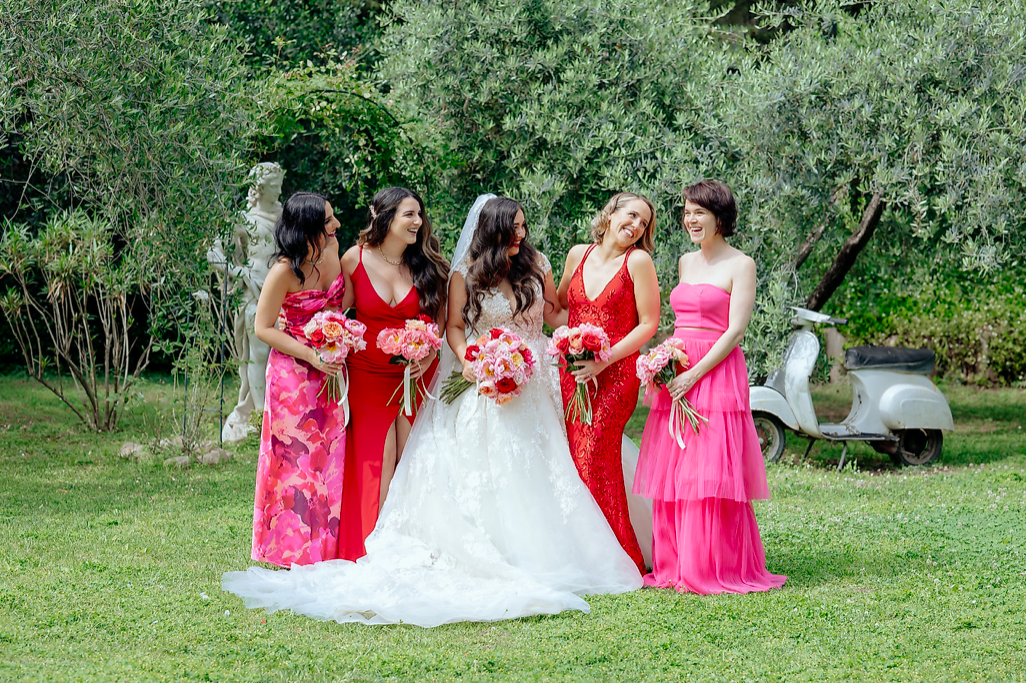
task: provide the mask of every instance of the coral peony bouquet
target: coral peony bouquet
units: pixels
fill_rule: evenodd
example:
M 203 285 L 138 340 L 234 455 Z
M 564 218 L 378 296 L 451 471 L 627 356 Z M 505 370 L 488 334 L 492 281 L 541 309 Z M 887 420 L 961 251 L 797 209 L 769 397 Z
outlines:
M 551 356 L 558 358 L 560 366 L 566 370 L 570 370 L 573 363 L 582 360 L 596 360 L 606 363 L 611 357 L 611 349 L 608 336 L 602 327 L 585 323 L 575 327 L 563 326 L 555 330 L 546 352 Z M 593 416 L 592 406 L 587 384 L 578 382 L 573 397 L 566 408 L 565 417 L 566 421 L 591 425 Z
M 416 318 L 406 320 L 403 328 L 387 328 L 382 330 L 377 337 L 377 346 L 383 352 L 392 356 L 390 363 L 406 366 L 403 381 L 393 394 L 392 398 L 401 391 L 400 402 L 400 410 L 407 416 L 415 414 L 418 401 L 418 386 L 428 395 L 427 389 L 423 385 L 423 380 L 419 377 L 416 382 L 411 380 L 411 366 L 420 362 L 441 349 L 442 341 L 437 325 L 429 316 L 421 315 Z
M 683 341 L 674 337 L 669 337 L 662 343 L 650 350 L 647 354 L 639 356 L 636 363 L 637 375 L 644 385 L 652 384 L 666 386 L 681 372 L 685 371 L 690 365 Z M 682 435 L 685 421 L 697 435 L 701 421 L 708 424 L 708 419 L 700 415 L 686 398 L 682 397 L 672 404 L 669 425 L 670 434 L 674 437 L 680 447 L 684 448 Z
M 347 318 L 342 312 L 322 310 L 315 314 L 303 328 L 304 335 L 324 363 L 343 363 L 349 354 L 365 350 L 367 345 L 364 336 L 367 327 L 359 321 Z M 320 393 L 327 391 L 330 400 L 340 403 L 348 392 L 344 392 L 338 376 L 326 375 L 326 379 Z
M 503 405 L 521 394 L 523 385 L 532 377 L 535 363 L 532 352 L 518 335 L 504 328 L 494 328 L 488 333 L 481 336 L 472 344 L 467 347 L 464 358 L 471 363 L 479 394 L 495 401 L 497 405 Z M 444 383 L 441 393 L 442 400 L 450 404 L 473 384 L 463 376 L 461 371 L 454 371 Z

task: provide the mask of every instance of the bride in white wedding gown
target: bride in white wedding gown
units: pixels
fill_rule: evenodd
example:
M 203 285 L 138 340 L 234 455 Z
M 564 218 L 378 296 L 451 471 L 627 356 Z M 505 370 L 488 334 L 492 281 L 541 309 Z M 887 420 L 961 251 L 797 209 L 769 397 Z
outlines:
M 453 259 L 450 301 L 463 299 L 463 284 L 477 253 L 489 249 L 536 256 L 545 284 L 532 283 L 534 302 L 519 315 L 512 314 L 519 306 L 507 279 L 499 286 L 480 292 L 478 316 L 465 336 L 472 339 L 494 327 L 509 327 L 526 341 L 536 360 L 535 372 L 520 396 L 500 407 L 471 388 L 450 405 L 436 400 L 426 401 L 416 420 L 375 529 L 366 540 L 367 555 L 355 562 L 333 560 L 283 571 L 255 568 L 223 575 L 223 588 L 241 597 L 248 608 L 287 609 L 318 619 L 374 624 L 405 623 L 428 627 L 459 621 L 490 621 L 572 610 L 590 611 L 581 595 L 632 591 L 643 583 L 635 565 L 624 552 L 576 470 L 567 445 L 557 371 L 545 355 L 547 339 L 542 332 L 546 290 L 555 291 L 548 259 L 521 240 L 523 215 L 514 201 L 485 194 L 474 203 Z M 431 393 L 437 395 L 441 383 L 458 364 L 451 348 L 446 348 Z M 466 342 L 453 332 L 451 307 L 449 335 L 452 347 L 462 351 Z

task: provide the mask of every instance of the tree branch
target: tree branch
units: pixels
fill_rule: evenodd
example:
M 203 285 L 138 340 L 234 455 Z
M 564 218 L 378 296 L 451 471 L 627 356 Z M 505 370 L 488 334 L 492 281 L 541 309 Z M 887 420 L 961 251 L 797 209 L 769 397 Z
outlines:
M 877 191 L 872 197 L 855 232 L 846 240 L 834 260 L 813 292 L 807 299 L 806 307 L 817 312 L 823 306 L 842 283 L 859 255 L 871 238 L 880 220 L 884 206 L 881 192 Z

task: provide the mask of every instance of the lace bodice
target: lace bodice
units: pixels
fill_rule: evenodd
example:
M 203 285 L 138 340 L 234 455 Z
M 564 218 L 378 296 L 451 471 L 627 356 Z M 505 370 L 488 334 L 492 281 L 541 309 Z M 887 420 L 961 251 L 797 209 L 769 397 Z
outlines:
M 503 327 L 514 331 L 533 347 L 540 341 L 547 341 L 542 332 L 544 309 L 544 290 L 540 287 L 536 287 L 536 300 L 529 310 L 522 315 L 514 316 L 509 299 L 499 289 L 492 289 L 486 292 L 481 301 L 481 313 L 472 330 L 468 330 L 467 339 L 475 338 L 495 327 Z M 547 275 L 551 270 L 551 264 L 545 255 L 539 253 L 539 262 L 543 275 Z M 468 266 L 465 259 L 455 266 L 454 270 L 466 278 L 468 273 Z

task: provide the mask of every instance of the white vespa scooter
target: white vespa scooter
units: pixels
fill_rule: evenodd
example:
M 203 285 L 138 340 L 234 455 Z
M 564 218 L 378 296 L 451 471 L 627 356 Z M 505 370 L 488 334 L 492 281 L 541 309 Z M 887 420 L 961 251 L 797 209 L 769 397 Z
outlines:
M 765 461 L 777 461 L 785 449 L 785 426 L 810 438 L 806 456 L 817 439 L 845 442 L 838 470 L 843 468 L 848 441 L 866 441 L 877 451 L 889 454 L 896 464 L 923 465 L 940 456 L 943 441 L 942 430 L 953 430 L 953 419 L 945 397 L 927 376 L 935 365 L 935 354 L 932 350 L 865 346 L 847 349 L 844 364 L 853 387 L 853 402 L 849 415 L 839 424 L 820 424 L 817 419 L 808 382 L 820 352 L 820 343 L 813 330 L 815 324 L 841 325 L 848 321 L 798 307 L 792 307 L 796 313 L 794 323 L 798 328 L 792 335 L 783 360 L 783 366 L 770 373 L 764 385 L 750 388 L 750 403 Z

